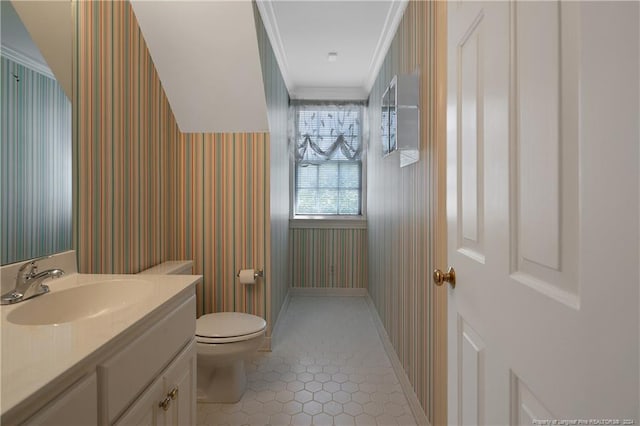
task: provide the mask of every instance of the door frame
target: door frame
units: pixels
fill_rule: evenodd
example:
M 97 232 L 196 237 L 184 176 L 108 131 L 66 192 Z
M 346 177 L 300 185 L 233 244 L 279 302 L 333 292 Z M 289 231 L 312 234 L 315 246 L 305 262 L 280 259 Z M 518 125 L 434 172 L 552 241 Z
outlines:
M 432 228 L 434 232 L 433 245 L 434 261 L 433 266 L 442 270 L 447 270 L 447 248 L 446 181 L 447 170 L 446 157 L 447 135 L 447 39 L 447 2 L 439 0 L 436 4 L 435 49 L 435 84 L 436 104 L 433 155 L 433 169 L 431 182 L 431 187 L 433 191 L 433 212 L 434 222 Z M 433 322 L 432 333 L 434 353 L 432 358 L 433 384 L 432 400 L 433 406 L 432 425 L 447 425 L 447 382 L 448 378 L 447 345 L 447 286 L 437 287 L 433 284 L 431 276 L 432 271 L 425 271 L 425 284 L 431 287 L 433 294 Z

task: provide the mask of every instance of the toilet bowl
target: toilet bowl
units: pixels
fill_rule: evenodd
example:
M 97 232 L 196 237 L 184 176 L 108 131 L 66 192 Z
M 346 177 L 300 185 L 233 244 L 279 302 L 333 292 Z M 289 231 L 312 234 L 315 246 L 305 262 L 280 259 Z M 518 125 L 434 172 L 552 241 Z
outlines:
M 196 320 L 197 372 L 197 402 L 233 403 L 240 400 L 246 388 L 247 379 L 244 364 L 246 359 L 260 347 L 263 342 L 266 329 L 266 322 L 263 318 L 250 314 L 234 312 L 221 312 L 203 315 Z M 192 274 L 192 261 L 169 261 L 140 273 L 147 274 Z
M 233 403 L 240 400 L 246 388 L 247 379 L 244 364 L 246 359 L 260 347 L 264 339 L 266 328 L 266 320 L 254 315 L 234 312 L 222 312 L 204 315 L 197 320 L 196 325 L 197 359 L 197 398 L 199 402 Z

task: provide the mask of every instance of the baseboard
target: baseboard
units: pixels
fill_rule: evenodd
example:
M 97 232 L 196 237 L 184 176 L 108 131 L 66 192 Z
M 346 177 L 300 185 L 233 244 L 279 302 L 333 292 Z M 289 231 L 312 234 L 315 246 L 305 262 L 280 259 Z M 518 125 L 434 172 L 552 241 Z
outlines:
M 271 347 L 271 343 L 272 337 L 270 336 L 266 337 L 265 337 L 263 342 L 261 346 L 258 350 L 258 352 L 270 352 L 272 351 Z
M 283 318 L 284 314 L 288 308 L 291 296 L 290 290 L 288 290 L 278 315 L 276 321 L 271 330 L 271 335 L 265 338 L 263 343 L 259 350 L 259 351 L 264 352 L 271 352 L 272 348 L 272 342 L 274 338 L 278 335 L 280 327 L 281 322 L 281 318 Z
M 370 312 L 386 352 L 406 397 L 417 424 L 430 426 L 430 424 L 424 412 L 412 385 L 411 384 L 391 342 L 371 298 L 367 293 L 365 298 Z
M 292 296 L 347 296 L 364 297 L 368 295 L 367 288 L 309 288 L 291 287 L 289 290 L 289 294 Z
M 273 336 L 277 336 L 280 330 L 282 322 L 281 320 L 284 316 L 284 314 L 287 310 L 290 302 L 291 297 L 291 293 L 290 289 L 289 289 L 282 304 L 281 308 L 275 323 L 272 329 L 272 331 L 271 335 Z

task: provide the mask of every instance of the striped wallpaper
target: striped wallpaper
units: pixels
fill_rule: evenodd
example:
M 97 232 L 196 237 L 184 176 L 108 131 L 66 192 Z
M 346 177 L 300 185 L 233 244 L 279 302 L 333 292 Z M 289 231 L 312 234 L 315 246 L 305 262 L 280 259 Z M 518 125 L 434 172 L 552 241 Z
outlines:
M 446 337 L 441 328 L 435 328 L 436 317 L 441 320 L 441 309 L 446 292 L 437 292 L 430 278 L 434 264 L 436 233 L 444 217 L 441 213 L 444 204 L 437 204 L 439 187 L 436 191 L 436 165 L 446 143 L 442 133 L 436 133 L 444 124 L 444 105 L 439 103 L 439 92 L 445 89 L 445 82 L 437 72 L 436 63 L 445 63 L 446 59 L 444 38 L 435 38 L 447 20 L 443 16 L 446 6 L 444 2 L 410 1 L 370 94 L 369 107 L 371 135 L 368 156 L 368 205 L 369 291 L 388 334 L 431 424 L 446 424 L 446 389 L 440 385 L 446 384 L 446 364 L 444 368 L 439 354 L 446 353 Z M 417 69 L 420 73 L 420 162 L 403 168 L 399 168 L 399 153 L 395 153 L 383 158 L 380 140 L 380 116 L 381 96 L 393 76 L 398 73 L 410 73 Z
M 71 249 L 72 243 L 72 169 L 71 104 L 57 81 L 7 58 L 1 57 L 0 105 L 1 119 L 0 172 L 0 229 L 1 235 L 0 260 L 2 265 Z
M 290 260 L 290 275 L 289 280 L 293 287 L 330 288 L 367 288 L 367 229 L 317 229 L 295 228 L 290 230 L 289 246 Z
M 92 2 L 76 1 L 75 5 L 74 70 L 74 126 L 77 163 L 75 184 L 76 202 L 76 242 L 80 272 L 134 273 L 165 260 L 191 259 L 195 261 L 194 273 L 204 275 L 204 285 L 198 291 L 198 314 L 219 311 L 240 311 L 258 314 L 266 318 L 270 327 L 271 228 L 270 133 L 184 134 L 180 133 L 129 2 Z M 272 65 L 265 78 L 268 102 L 276 107 L 286 98 L 286 89 L 271 73 L 280 74 Z M 240 286 L 235 275 L 239 268 L 265 268 L 266 276 L 255 286 Z M 279 96 L 276 101 L 269 101 L 270 94 Z M 281 254 L 286 248 L 276 246 Z M 279 147 L 287 142 L 278 139 Z
M 172 200 L 167 212 L 169 219 L 169 234 L 174 236 L 168 254 L 170 259 L 193 259 L 195 273 L 204 275 L 204 293 L 199 299 L 199 312 L 237 311 L 251 313 L 266 317 L 268 275 L 255 286 L 241 286 L 235 275 L 240 268 L 267 268 L 267 253 L 270 244 L 266 237 L 269 224 L 269 166 L 268 161 L 269 139 L 268 134 L 235 133 L 231 134 L 181 134 L 177 143 L 170 150 L 168 155 L 174 159 L 169 172 L 170 178 L 169 186 Z
M 76 245 L 79 271 L 87 273 L 135 273 L 167 259 L 169 241 L 166 212 L 169 201 L 166 169 L 171 159 L 168 154 L 169 147 L 175 145 L 178 139 L 178 128 L 134 15 L 128 2 L 109 2 L 77 1 L 75 5 L 74 72 L 74 143 L 76 158 L 75 200 L 76 204 Z
M 266 254 L 270 256 L 269 267 L 271 299 L 271 305 L 270 309 L 271 319 L 270 324 L 275 324 L 288 291 L 288 261 L 289 205 L 289 155 L 287 139 L 289 94 L 281 74 L 271 45 L 255 2 L 253 2 L 256 27 L 269 120 L 270 138 L 270 151 L 269 155 L 270 173 L 270 230 L 271 249 Z

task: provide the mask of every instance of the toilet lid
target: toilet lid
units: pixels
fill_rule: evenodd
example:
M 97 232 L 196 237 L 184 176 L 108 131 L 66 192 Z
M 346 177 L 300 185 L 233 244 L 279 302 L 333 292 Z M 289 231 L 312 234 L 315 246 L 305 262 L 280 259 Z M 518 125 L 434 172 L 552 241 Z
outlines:
M 259 335 L 263 333 L 266 327 L 266 321 L 262 318 L 251 314 L 232 312 L 223 312 L 204 315 L 197 319 L 196 324 L 196 336 L 198 341 L 204 341 L 211 342 L 217 340 L 228 342 L 235 340 L 245 340 Z

